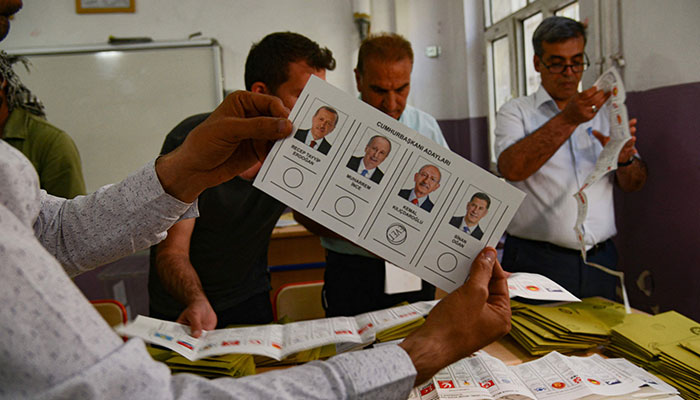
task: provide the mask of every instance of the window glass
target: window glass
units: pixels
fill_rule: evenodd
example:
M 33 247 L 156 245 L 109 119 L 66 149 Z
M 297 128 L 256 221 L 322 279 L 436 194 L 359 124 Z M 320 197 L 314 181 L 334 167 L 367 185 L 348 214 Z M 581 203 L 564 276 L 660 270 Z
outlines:
M 491 0 L 491 7 L 492 22 L 495 23 L 506 17 L 516 11 L 526 6 L 528 2 L 525 0 Z
M 483 0 L 483 6 L 485 22 L 485 27 L 487 28 L 491 26 L 492 25 L 491 16 L 491 0 Z
M 526 83 L 526 94 L 528 95 L 533 93 L 538 89 L 540 82 L 540 74 L 535 70 L 533 61 L 534 53 L 534 49 L 532 43 L 532 37 L 535 30 L 542 20 L 544 15 L 540 12 L 524 20 L 522 24 L 524 47 L 524 64 Z
M 566 17 L 579 21 L 579 6 L 578 2 L 574 2 L 556 11 L 555 10 L 555 15 L 559 16 Z
M 505 37 L 495 40 L 492 45 L 493 57 L 493 63 L 494 89 L 495 110 L 497 110 L 507 101 L 511 99 L 511 84 L 509 44 L 509 39 L 506 35 Z

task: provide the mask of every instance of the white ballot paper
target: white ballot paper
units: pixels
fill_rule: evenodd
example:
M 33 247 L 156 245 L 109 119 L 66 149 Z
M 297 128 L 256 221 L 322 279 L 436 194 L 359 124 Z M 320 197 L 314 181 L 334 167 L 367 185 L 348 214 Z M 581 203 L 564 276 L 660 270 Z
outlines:
M 622 271 L 616 271 L 586 260 L 586 245 L 585 222 L 588 210 L 588 201 L 585 190 L 610 172 L 616 170 L 618 166 L 618 155 L 625 144 L 631 137 L 627 109 L 625 105 L 626 94 L 622 80 L 615 67 L 611 67 L 602 74 L 593 85 L 598 89 L 612 94 L 606 102 L 609 114 L 610 132 L 609 140 L 605 145 L 596 162 L 594 169 L 585 180 L 579 191 L 574 194 L 578 207 L 577 219 L 574 228 L 578 239 L 583 260 L 589 265 L 619 278 L 621 283 L 623 301 L 627 314 L 631 312 L 624 281 L 624 275 Z
M 418 319 L 428 314 L 439 300 L 427 301 L 361 314 L 355 317 L 337 317 L 295 322 L 282 325 L 274 324 L 237 328 L 229 328 L 206 331 L 198 338 L 191 337 L 189 326 L 139 315 L 132 323 L 115 327 L 118 334 L 131 337 L 139 337 L 145 341 L 168 348 L 182 355 L 191 361 L 210 356 L 233 353 L 262 355 L 279 360 L 298 352 L 334 343 L 338 351 L 353 349 L 373 342 L 378 332 Z
M 569 357 L 553 352 L 539 359 L 515 366 L 506 366 L 503 362 L 481 350 L 473 355 L 456 362 L 437 373 L 432 379 L 414 388 L 408 399 L 434 400 L 439 399 L 544 399 L 553 400 L 638 398 L 673 399 L 677 398 L 678 391 L 668 385 L 659 385 L 657 378 L 641 369 L 634 370 L 634 365 L 625 360 L 607 360 L 598 355 L 587 357 Z
M 254 186 L 356 244 L 448 292 L 453 291 L 465 281 L 473 258 L 486 246 L 495 246 L 524 197 L 524 193 L 372 107 L 312 75 L 290 115 L 296 132 L 275 144 L 257 176 Z M 310 144 L 311 124 L 317 112 L 326 112 L 330 107 L 338 116 L 335 127 L 323 131 L 324 136 Z M 467 205 L 475 194 L 489 199 L 488 211 L 474 226 L 464 229 L 461 222 L 466 222 Z M 377 147 L 372 138 L 379 138 L 384 154 L 376 156 Z
M 580 300 L 557 283 L 542 275 L 530 273 L 513 273 L 507 278 L 510 298 L 516 297 L 520 297 L 537 300 L 565 301 L 574 302 L 579 302 Z

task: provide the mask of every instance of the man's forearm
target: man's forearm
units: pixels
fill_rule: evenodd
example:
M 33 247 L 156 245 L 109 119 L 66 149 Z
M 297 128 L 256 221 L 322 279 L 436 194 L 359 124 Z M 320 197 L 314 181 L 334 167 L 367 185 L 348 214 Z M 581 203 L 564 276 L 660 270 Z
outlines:
M 626 192 L 632 192 L 640 190 L 644 185 L 646 181 L 648 172 L 646 164 L 641 158 L 634 157 L 631 164 L 619 167 L 616 171 L 616 181 L 621 189 Z
M 206 298 L 201 282 L 189 259 L 186 255 L 174 254 L 159 254 L 156 258 L 156 266 L 158 274 L 162 284 L 168 292 L 179 301 L 185 305 L 189 305 L 196 300 Z
M 559 113 L 534 132 L 515 143 L 502 152 L 498 159 L 498 169 L 505 178 L 511 181 L 524 181 L 542 167 L 570 136 L 578 125 L 567 120 L 563 113 Z

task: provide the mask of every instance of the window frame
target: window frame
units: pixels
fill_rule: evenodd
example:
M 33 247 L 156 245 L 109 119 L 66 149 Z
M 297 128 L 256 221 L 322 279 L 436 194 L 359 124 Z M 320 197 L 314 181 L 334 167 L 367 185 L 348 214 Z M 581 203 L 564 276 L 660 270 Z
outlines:
M 488 139 L 489 165 L 492 172 L 498 175 L 497 166 L 494 149 L 494 135 L 496 114 L 495 103 L 493 64 L 493 42 L 508 35 L 511 88 L 511 98 L 516 98 L 525 95 L 527 90 L 526 73 L 526 62 L 531 64 L 532 60 L 525 60 L 525 40 L 523 32 L 523 22 L 537 13 L 542 13 L 542 19 L 555 15 L 557 11 L 574 3 L 579 3 L 579 15 L 581 15 L 580 9 L 581 5 L 579 0 L 530 0 L 526 6 L 495 23 L 485 28 L 484 35 L 486 53 L 486 70 L 488 86 Z M 490 4 L 485 4 L 484 21 L 486 27 L 486 9 L 490 9 Z

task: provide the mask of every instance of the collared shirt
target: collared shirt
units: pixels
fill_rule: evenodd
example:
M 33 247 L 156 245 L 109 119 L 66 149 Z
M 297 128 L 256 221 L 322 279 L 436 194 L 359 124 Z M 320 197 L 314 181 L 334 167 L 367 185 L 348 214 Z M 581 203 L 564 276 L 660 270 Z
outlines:
M 3 131 L 2 138 L 25 155 L 31 162 L 38 174 L 41 187 L 50 194 L 61 197 L 70 198 L 87 193 L 86 189 L 78 150 L 71 137 L 63 131 L 53 126 L 43 119 L 20 107 L 16 107 L 9 116 Z
M 509 183 L 524 191 L 527 195 L 507 229 L 509 234 L 527 239 L 545 241 L 567 248 L 578 249 L 579 245 L 574 229 L 577 217 L 577 205 L 574 195 L 580 188 L 586 178 L 593 170 L 603 145 L 589 132 L 589 128 L 609 135 L 608 107 L 604 106 L 593 119 L 578 126 L 572 134 L 543 166 L 524 181 Z M 511 100 L 501 107 L 497 115 L 495 134 L 495 152 L 497 157 L 506 149 L 524 137 L 534 132 L 560 112 L 555 102 L 542 86 L 532 95 Z M 584 223 L 586 248 L 606 240 L 616 234 L 613 198 L 613 184 L 614 174 L 609 174 L 585 190 L 588 200 L 588 212 Z
M 450 149 L 435 118 L 427 113 L 407 104 L 399 120 L 403 124 L 416 131 L 423 136 L 448 149 Z M 326 237 L 321 236 L 321 242 L 322 246 L 327 249 L 337 253 L 353 255 L 359 255 L 367 257 L 376 258 L 375 256 L 346 240 L 342 239 Z
M 314 149 L 318 149 L 323 139 L 323 138 L 318 139 L 314 139 L 310 128 L 309 131 L 307 135 L 306 134 L 305 144 Z M 311 141 L 314 141 L 314 144 L 312 145 Z
M 428 195 L 421 197 L 420 198 L 416 196 L 415 189 L 411 189 L 411 191 L 408 198 L 408 201 L 413 203 L 417 198 L 417 202 L 416 205 L 420 207 L 427 200 L 429 196 Z
M 87 301 L 62 268 L 60 261 L 72 271 L 83 270 L 131 253 L 163 239 L 167 229 L 193 207 L 165 193 L 156 175 L 153 162 L 120 183 L 104 187 L 89 195 L 70 200 L 56 198 L 39 189 L 36 173 L 27 158 L 0 140 L 0 303 L 0 352 L 3 363 L 0 373 L 0 397 L 16 399 L 52 398 L 111 398 L 158 399 L 172 398 L 177 394 L 183 399 L 210 397 L 233 399 L 276 398 L 315 398 L 406 399 L 412 387 L 416 373 L 408 353 L 396 345 L 342 354 L 324 362 L 313 362 L 299 367 L 238 379 L 225 378 L 210 380 L 189 374 L 172 375 L 167 366 L 152 359 L 139 338 L 124 343 Z
M 461 221 L 459 228 L 461 230 L 467 233 L 471 234 L 474 230 L 478 228 L 479 225 L 478 224 L 472 227 L 468 227 L 464 218 L 462 218 Z M 464 229 L 466 228 L 467 230 Z
M 369 179 L 375 171 L 376 167 L 371 169 L 367 169 L 364 163 L 364 159 L 363 157 L 360 161 L 359 166 L 357 172 L 361 174 L 362 174 L 363 171 L 366 171 L 364 175 L 362 175 L 366 177 Z

